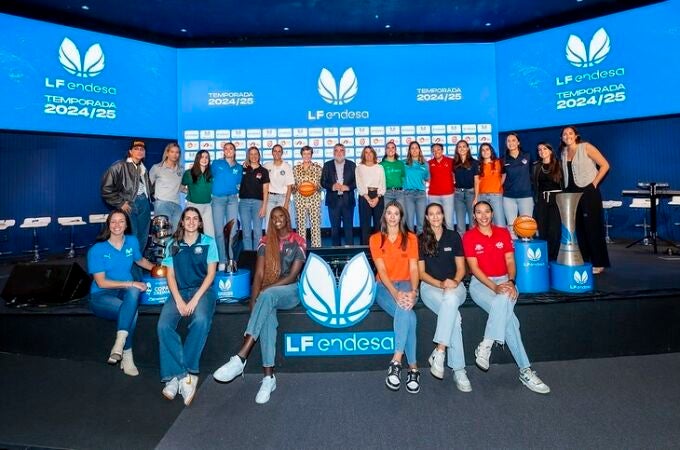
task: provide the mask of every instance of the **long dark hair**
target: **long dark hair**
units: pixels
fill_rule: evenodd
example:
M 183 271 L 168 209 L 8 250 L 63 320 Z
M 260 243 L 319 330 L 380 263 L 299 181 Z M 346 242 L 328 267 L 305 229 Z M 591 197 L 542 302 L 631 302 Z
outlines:
M 555 156 L 554 150 L 550 144 L 546 142 L 540 142 L 537 144 L 537 148 L 542 145 L 550 150 L 550 161 L 548 165 L 548 174 L 554 182 L 558 183 L 562 180 L 563 176 L 562 170 L 559 162 Z M 539 155 L 537 164 L 543 164 L 542 159 Z
M 408 242 L 408 235 L 409 231 L 405 219 L 405 215 L 404 210 L 402 206 L 397 200 L 392 200 L 386 204 L 383 211 L 380 222 L 381 238 L 381 243 L 380 247 L 382 248 L 384 244 L 388 232 L 387 225 L 385 216 L 389 207 L 393 206 L 398 209 L 400 214 L 399 233 L 401 240 L 401 250 L 406 250 Z
M 275 206 L 270 213 L 266 234 L 264 274 L 262 285 L 268 286 L 276 282 L 279 278 L 281 270 L 280 257 L 280 245 L 279 234 L 275 227 L 273 217 L 274 212 L 281 212 L 285 215 L 287 229 L 290 233 L 291 229 L 290 213 L 286 209 L 280 206 Z
M 111 236 L 110 225 L 112 218 L 113 214 L 122 214 L 125 218 L 126 223 L 126 227 L 124 233 L 126 235 L 132 235 L 132 230 L 131 221 L 129 216 L 126 212 L 121 209 L 115 209 L 109 213 L 105 223 L 105 225 L 96 238 L 96 242 L 103 242 L 108 240 Z
M 205 176 L 206 181 L 209 182 L 213 179 L 212 178 L 210 160 L 210 155 L 208 151 L 204 150 L 200 150 L 196 155 L 193 165 L 190 171 L 194 185 L 202 175 Z M 203 154 L 207 154 L 209 163 L 206 168 L 204 172 L 201 171 L 200 164 L 200 160 Z
M 518 143 L 518 152 L 520 153 L 522 152 L 521 141 L 519 136 L 518 133 L 514 132 L 510 132 L 506 137 L 506 142 L 505 147 L 506 145 L 506 150 L 505 154 L 507 155 L 509 150 L 508 151 L 507 144 L 507 139 L 508 137 L 513 136 L 517 139 Z
M 406 165 L 412 166 L 413 162 L 413 158 L 411 154 L 411 149 L 413 145 L 417 146 L 419 152 L 418 159 L 418 163 L 423 164 L 425 163 L 425 161 L 420 144 L 416 141 L 415 140 L 410 143 L 408 147 Z
M 479 150 L 480 161 L 479 168 L 479 176 L 482 177 L 484 176 L 484 169 L 483 171 L 484 163 L 484 159 L 482 153 L 484 147 L 488 147 L 490 151 L 490 159 L 492 166 L 492 171 L 497 163 L 495 162 L 498 158 L 494 149 L 492 145 L 488 143 L 484 143 L 480 145 Z
M 387 154 L 387 148 L 390 144 L 395 146 L 395 152 L 394 157 L 395 161 L 399 159 L 399 154 L 398 149 L 396 145 L 393 141 L 389 141 L 385 146 L 385 153 L 382 159 L 382 161 L 386 161 L 388 157 Z
M 184 240 L 185 230 L 183 222 L 188 211 L 189 212 L 195 212 L 198 216 L 200 222 L 198 227 L 198 231 L 200 234 L 204 234 L 203 220 L 199 210 L 194 207 L 190 206 L 185 208 L 181 215 L 179 223 L 176 230 L 173 234 L 173 238 L 171 252 L 173 256 L 179 251 L 179 242 Z
M 422 232 L 419 236 L 420 245 L 426 255 L 431 256 L 437 256 L 438 243 L 436 236 L 427 216 L 428 211 L 433 207 L 438 207 L 444 216 L 444 210 L 441 204 L 434 202 L 429 204 L 426 208 Z M 443 217 L 442 222 L 443 229 L 446 230 L 446 222 L 445 217 Z
M 470 149 L 468 142 L 464 140 L 461 140 L 456 143 L 454 161 L 454 167 L 460 166 L 469 169 L 472 163 L 472 157 Z M 459 144 L 464 144 L 468 148 L 468 152 L 464 162 L 458 151 Z
M 570 125 L 568 126 L 563 127 L 560 133 L 560 152 L 564 151 L 566 147 L 562 139 L 563 132 L 567 129 L 572 129 L 576 136 L 575 141 L 578 144 L 582 142 L 582 138 L 581 138 L 580 134 L 575 126 Z

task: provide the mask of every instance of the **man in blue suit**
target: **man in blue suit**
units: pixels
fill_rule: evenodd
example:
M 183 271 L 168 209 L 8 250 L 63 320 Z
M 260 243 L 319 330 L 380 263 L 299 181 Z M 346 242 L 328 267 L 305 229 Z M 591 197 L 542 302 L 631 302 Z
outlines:
M 340 232 L 341 222 L 344 232 L 345 245 L 353 245 L 353 239 L 352 235 L 355 200 L 354 192 L 356 188 L 355 173 L 356 166 L 354 162 L 345 159 L 345 146 L 339 143 L 334 146 L 334 159 L 325 163 L 322 172 L 321 184 L 326 191 L 325 202 L 328 208 L 331 227 L 332 246 L 341 246 Z

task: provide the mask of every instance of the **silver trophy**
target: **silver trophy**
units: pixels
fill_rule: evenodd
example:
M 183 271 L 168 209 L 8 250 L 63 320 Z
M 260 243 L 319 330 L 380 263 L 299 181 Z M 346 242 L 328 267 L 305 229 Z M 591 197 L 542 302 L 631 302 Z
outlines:
M 150 227 L 151 243 L 147 250 L 147 259 L 148 259 L 156 264 L 160 264 L 164 257 L 165 248 L 168 242 L 172 237 L 172 226 L 167 215 L 156 215 L 153 219 Z
M 557 263 L 567 266 L 579 266 L 585 264 L 579 248 L 575 230 L 576 210 L 581 197 L 583 193 L 560 193 L 556 195 L 556 201 L 559 209 L 562 225 L 561 241 L 559 251 L 557 258 Z

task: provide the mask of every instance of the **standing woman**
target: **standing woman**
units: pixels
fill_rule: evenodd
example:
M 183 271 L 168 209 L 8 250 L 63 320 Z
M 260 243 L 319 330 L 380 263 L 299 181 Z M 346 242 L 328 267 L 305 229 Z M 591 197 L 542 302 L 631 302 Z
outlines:
M 566 192 L 583 192 L 576 213 L 576 226 L 577 238 L 583 259 L 592 263 L 594 274 L 602 273 L 605 267 L 610 266 L 605 236 L 601 193 L 598 187 L 610 167 L 608 162 L 597 148 L 588 142 L 583 142 L 576 128 L 572 126 L 568 126 L 562 129 L 561 152 Z
M 429 192 L 429 201 L 441 204 L 444 210 L 447 227 L 453 230 L 454 222 L 454 193 L 455 189 L 454 184 L 454 160 L 442 154 L 444 150 L 442 144 L 436 143 L 431 146 L 433 158 L 428 161 L 430 175 Z
M 361 162 L 356 168 L 356 178 L 357 190 L 359 198 L 359 215 L 361 234 L 361 245 L 367 245 L 369 240 L 370 235 L 379 231 L 380 221 L 384 207 L 384 198 L 386 190 L 386 184 L 383 166 L 377 163 L 377 155 L 373 147 L 369 145 L 363 148 L 361 156 Z
M 258 242 L 262 236 L 262 225 L 268 200 L 269 176 L 269 171 L 260 164 L 260 152 L 257 147 L 253 146 L 248 149 L 246 164 L 244 164 L 242 180 L 240 186 L 239 196 L 240 200 L 239 205 L 239 214 L 243 233 L 244 245 L 244 250 L 256 250 L 255 242 Z
M 384 169 L 386 184 L 385 203 L 392 201 L 397 201 L 403 206 L 404 202 L 403 191 L 405 175 L 405 164 L 399 158 L 396 146 L 394 142 L 388 142 L 385 147 L 385 154 L 380 164 Z
M 294 189 L 294 197 L 297 229 L 299 234 L 306 240 L 307 219 L 309 219 L 311 234 L 311 247 L 321 247 L 321 185 L 322 167 L 312 160 L 313 152 L 313 148 L 309 146 L 303 146 L 300 151 L 302 158 L 302 162 L 293 168 L 293 173 L 295 182 Z M 312 183 L 316 189 L 312 195 L 308 196 L 304 196 L 300 194 L 299 189 L 300 185 L 305 182 Z
M 210 330 L 215 309 L 216 298 L 211 288 L 215 276 L 218 256 L 215 240 L 211 237 L 203 234 L 203 222 L 199 211 L 193 207 L 187 207 L 183 213 L 178 227 L 167 247 L 163 265 L 167 267 L 167 280 L 171 298 L 163 305 L 157 327 L 159 342 L 161 379 L 165 384 L 162 394 L 171 401 L 179 392 L 187 406 L 192 402 L 197 388 L 200 358 Z M 183 345 L 176 329 L 182 317 L 188 318 L 188 334 Z
M 405 166 L 404 199 L 404 206 L 406 214 L 406 224 L 409 229 L 414 230 L 414 221 L 416 224 L 418 232 L 422 232 L 423 228 L 423 220 L 427 203 L 426 189 L 425 182 L 429 180 L 430 176 L 428 166 L 423 156 L 421 148 L 418 142 L 414 140 L 409 145 L 408 150 L 408 154 Z
M 531 216 L 533 212 L 534 204 L 531 179 L 531 159 L 528 153 L 522 152 L 518 134 L 513 132 L 508 135 L 506 139 L 506 151 L 503 161 L 505 173 L 503 204 L 503 208 L 505 215 L 511 233 L 514 237 L 514 230 L 511 226 L 518 215 Z
M 186 186 L 187 190 L 186 203 L 187 207 L 192 207 L 198 210 L 205 221 L 203 228 L 206 234 L 212 237 L 215 237 L 211 205 L 212 186 L 213 180 L 210 164 L 210 158 L 209 153 L 205 150 L 200 150 L 196 155 L 193 165 L 190 169 L 185 171 L 182 180 L 182 185 Z
M 233 143 L 228 142 L 223 145 L 223 158 L 215 160 L 210 167 L 213 178 L 211 207 L 217 248 L 218 248 L 219 260 L 218 270 L 223 271 L 229 258 L 228 251 L 225 247 L 225 240 L 223 231 L 225 224 L 232 220 L 238 220 L 238 205 L 239 201 L 238 194 L 243 172 L 242 167 L 235 159 L 235 147 Z M 230 241 L 232 243 L 238 228 L 235 223 L 231 230 Z
M 134 363 L 132 351 L 132 343 L 137 317 L 138 296 L 147 288 L 144 282 L 134 281 L 131 271 L 133 263 L 148 270 L 153 270 L 153 265 L 141 255 L 137 238 L 133 235 L 129 216 L 119 208 L 108 215 L 104 229 L 97 237 L 97 241 L 87 253 L 88 272 L 94 276 L 94 282 L 91 286 L 89 304 L 95 316 L 117 321 L 117 330 L 116 339 L 108 359 L 109 364 L 121 363 L 120 367 L 126 375 L 136 376 L 140 373 Z
M 493 216 L 494 224 L 502 227 L 506 226 L 505 217 L 503 213 L 503 184 L 505 177 L 502 162 L 498 159 L 494 149 L 489 143 L 480 144 L 480 165 L 478 183 L 475 188 L 476 196 L 473 201 L 473 205 L 480 201 L 485 201 L 490 204 L 495 212 Z
M 454 204 L 456 219 L 456 229 L 461 236 L 466 232 L 466 214 L 471 227 L 473 223 L 473 205 L 474 198 L 478 195 L 476 189 L 479 183 L 479 162 L 471 156 L 468 142 L 464 140 L 460 140 L 456 145 L 454 161 L 455 173 L 455 183 Z
M 546 142 L 542 142 L 537 145 L 538 160 L 534 165 L 532 177 L 536 201 L 534 211 L 534 217 L 537 222 L 539 236 L 543 239 L 547 240 L 549 260 L 556 261 L 559 250 L 561 235 L 561 219 L 555 196 L 564 189 L 564 181 L 561 166 L 554 154 L 552 146 Z
M 264 376 L 255 400 L 259 404 L 267 403 L 276 387 L 276 380 L 274 373 L 278 321 L 277 310 L 294 308 L 299 302 L 297 280 L 305 260 L 305 240 L 291 229 L 289 212 L 281 206 L 277 206 L 272 211 L 269 218 L 266 236 L 262 238 L 258 247 L 258 254 L 251 292 L 250 306 L 252 310 L 244 336 L 244 342 L 238 353 L 230 358 L 228 362 L 215 371 L 213 375 L 217 381 L 228 382 L 243 373 L 248 357 L 259 338 L 261 345 L 262 361 Z
M 419 258 L 420 294 L 425 305 L 437 315 L 437 322 L 433 341 L 437 344 L 428 360 L 431 366 L 430 371 L 435 378 L 443 379 L 444 371 L 445 352 L 448 348 L 448 365 L 453 371 L 454 383 L 461 392 L 470 392 L 472 388 L 466 373 L 462 337 L 461 318 L 458 308 L 466 300 L 466 290 L 462 282 L 466 272 L 464 255 L 461 238 L 457 232 L 446 228 L 443 208 L 438 203 L 430 203 L 427 208 L 423 230 L 419 237 Z
M 416 331 L 417 319 L 413 308 L 418 298 L 418 245 L 416 236 L 406 228 L 403 206 L 398 201 L 390 201 L 385 207 L 381 221 L 381 231 L 370 237 L 369 247 L 377 272 L 376 302 L 392 317 L 395 336 L 394 351 L 385 382 L 388 389 L 395 391 L 399 390 L 401 383 L 402 359 L 405 352 L 409 366 L 406 382 L 406 391 L 415 394 L 420 391 L 420 373 L 417 367 L 416 350 Z
M 488 371 L 493 344 L 497 342 L 502 345 L 506 343 L 519 368 L 519 379 L 529 389 L 536 393 L 547 394 L 551 390 L 533 371 L 521 339 L 519 322 L 514 313 L 514 308 L 519 293 L 515 284 L 516 269 L 514 257 L 513 241 L 507 228 L 495 226 L 491 223 L 494 213 L 492 207 L 488 202 L 480 201 L 474 205 L 474 217 L 477 225 L 466 233 L 463 239 L 464 251 L 472 276 L 469 289 L 470 295 L 474 302 L 488 313 L 488 317 L 483 340 L 475 350 L 476 364 L 481 370 Z
M 177 227 L 182 210 L 180 204 L 179 194 L 183 175 L 179 162 L 180 154 L 179 146 L 175 143 L 169 143 L 165 148 L 161 162 L 152 166 L 149 172 L 150 181 L 154 189 L 154 212 L 155 216 L 162 215 L 166 215 L 169 219 L 174 231 Z

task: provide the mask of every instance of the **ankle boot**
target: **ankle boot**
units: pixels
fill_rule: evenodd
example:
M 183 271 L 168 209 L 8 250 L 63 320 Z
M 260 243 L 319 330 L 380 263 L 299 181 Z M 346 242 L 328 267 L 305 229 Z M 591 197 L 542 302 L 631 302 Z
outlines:
M 114 365 L 119 362 L 122 358 L 123 349 L 126 339 L 128 335 L 128 332 L 124 330 L 118 330 L 115 342 L 111 350 L 110 355 L 108 359 L 108 363 Z
M 134 362 L 132 351 L 131 349 L 123 350 L 121 364 L 120 366 L 124 373 L 129 376 L 138 376 L 139 372 Z

